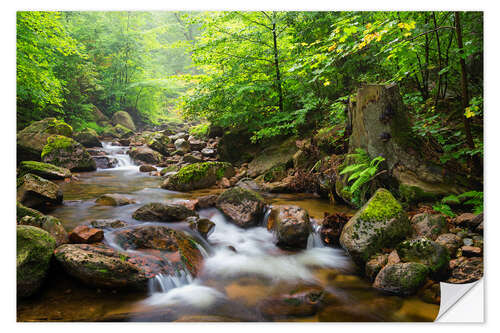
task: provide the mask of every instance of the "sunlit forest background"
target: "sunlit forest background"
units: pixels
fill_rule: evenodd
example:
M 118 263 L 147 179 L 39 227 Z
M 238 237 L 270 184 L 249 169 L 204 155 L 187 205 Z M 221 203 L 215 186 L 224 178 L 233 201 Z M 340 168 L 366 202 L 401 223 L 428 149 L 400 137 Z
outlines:
M 128 111 L 139 125 L 158 124 L 165 120 L 200 119 L 228 129 L 246 131 L 255 143 L 281 135 L 295 134 L 312 126 L 332 126 L 344 122 L 345 103 L 361 83 L 398 83 L 411 114 L 417 134 L 436 142 L 444 148 L 443 162 L 452 159 L 463 161 L 472 157 L 482 157 L 483 25 L 482 12 L 277 12 L 19 12 L 17 19 L 17 122 L 19 130 L 33 121 L 52 116 L 63 118 L 77 130 L 88 127 L 102 132 L 100 120 L 120 110 Z

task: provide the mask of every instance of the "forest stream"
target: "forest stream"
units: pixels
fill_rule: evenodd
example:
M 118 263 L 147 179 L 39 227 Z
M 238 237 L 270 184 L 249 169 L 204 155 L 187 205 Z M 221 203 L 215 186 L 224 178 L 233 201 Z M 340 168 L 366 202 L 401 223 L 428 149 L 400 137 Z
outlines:
M 272 205 L 279 204 L 296 205 L 306 210 L 312 219 L 313 231 L 309 236 L 306 249 L 293 252 L 280 249 L 273 241 L 273 234 L 265 228 L 269 214 L 269 207 L 260 226 L 244 229 L 228 222 L 227 218 L 215 207 L 198 210 L 199 218 L 206 218 L 215 223 L 214 231 L 204 240 L 184 222 L 166 223 L 171 228 L 189 233 L 196 238 L 204 257 L 203 268 L 195 279 L 187 270 L 172 275 L 159 274 L 149 281 L 149 291 L 136 292 L 125 289 L 111 289 L 87 287 L 55 270 L 44 289 L 35 297 L 18 301 L 17 313 L 18 321 L 272 321 L 433 321 L 439 310 L 439 305 L 425 303 L 418 296 L 402 297 L 380 293 L 356 269 L 350 258 L 339 248 L 325 247 L 318 235 L 318 223 L 325 213 L 343 212 L 352 214 L 354 210 L 307 194 L 266 194 L 266 201 Z M 96 219 L 118 219 L 132 225 L 165 223 L 136 221 L 131 214 L 141 206 L 150 202 L 182 202 L 209 194 L 220 193 L 222 189 L 209 189 L 180 193 L 160 188 L 162 178 L 140 172 L 127 153 L 128 147 L 114 146 L 104 141 L 104 151 L 119 161 L 114 168 L 80 173 L 78 181 L 59 182 L 66 201 L 50 214 L 60 219 L 68 232 L 84 221 Z M 133 204 L 113 207 L 96 205 L 95 198 L 108 193 L 118 193 L 134 200 Z M 121 229 L 111 229 L 104 232 L 104 243 L 118 250 L 137 253 L 141 251 L 121 248 L 114 240 L 115 233 Z M 321 306 L 312 296 L 315 290 L 322 290 Z M 279 299 L 283 294 L 293 294 L 293 298 Z M 286 306 L 292 306 L 298 310 L 288 311 Z

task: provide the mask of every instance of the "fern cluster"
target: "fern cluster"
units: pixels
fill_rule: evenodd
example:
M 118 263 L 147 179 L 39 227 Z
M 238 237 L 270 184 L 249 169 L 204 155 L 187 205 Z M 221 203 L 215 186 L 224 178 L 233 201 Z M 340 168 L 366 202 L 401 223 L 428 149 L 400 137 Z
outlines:
M 483 192 L 475 191 L 469 191 L 463 193 L 459 195 L 450 195 L 444 198 L 438 203 L 433 206 L 434 210 L 443 214 L 450 217 L 455 217 L 456 215 L 450 205 L 455 205 L 472 206 L 472 210 L 474 214 L 479 214 L 483 212 L 484 208 L 484 196 Z
M 348 155 L 348 158 L 354 159 L 354 163 L 344 167 L 339 175 L 350 174 L 347 180 L 348 186 L 344 187 L 352 196 L 352 202 L 356 205 L 360 206 L 364 200 L 371 181 L 381 173 L 377 173 L 380 163 L 386 159 L 380 156 L 370 159 L 368 153 L 361 148 L 357 148 L 355 153 Z

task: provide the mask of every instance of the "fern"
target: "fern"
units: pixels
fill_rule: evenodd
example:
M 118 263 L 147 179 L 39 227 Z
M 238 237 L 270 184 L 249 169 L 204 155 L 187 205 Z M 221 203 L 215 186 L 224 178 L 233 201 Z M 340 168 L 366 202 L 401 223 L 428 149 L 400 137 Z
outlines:
M 457 205 L 472 206 L 472 212 L 475 214 L 479 214 L 483 212 L 484 208 L 484 193 L 477 191 L 469 191 L 461 194 L 457 196 L 455 195 L 450 195 L 443 198 L 440 202 L 433 206 L 434 210 L 444 214 L 445 215 L 451 217 L 455 217 L 456 215 L 448 204 Z
M 352 202 L 356 205 L 360 206 L 364 200 L 367 191 L 370 183 L 378 174 L 377 173 L 380 163 L 385 160 L 383 157 L 379 156 L 373 159 L 370 158 L 366 151 L 359 148 L 357 148 L 355 153 L 347 155 L 354 160 L 354 164 L 346 166 L 341 170 L 340 175 L 350 174 L 347 180 L 348 185 L 345 189 L 352 195 Z

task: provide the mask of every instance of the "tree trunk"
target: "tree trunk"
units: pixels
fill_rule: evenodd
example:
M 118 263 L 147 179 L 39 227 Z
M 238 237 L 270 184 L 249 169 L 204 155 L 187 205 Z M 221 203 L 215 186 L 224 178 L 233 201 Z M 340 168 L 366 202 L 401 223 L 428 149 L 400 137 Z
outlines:
M 283 96 L 281 80 L 279 64 L 279 54 L 278 50 L 277 41 L 276 22 L 274 21 L 273 21 L 272 28 L 274 51 L 274 59 L 276 74 L 276 87 L 278 91 L 279 99 L 279 108 L 280 112 L 284 112 L 283 101 Z
M 352 133 L 349 139 L 349 153 L 354 153 L 356 149 L 360 148 L 367 152 L 371 159 L 380 155 L 386 159 L 381 170 L 387 169 L 385 184 L 401 194 L 408 202 L 427 200 L 435 200 L 439 197 L 452 193 L 460 194 L 464 189 L 454 173 L 449 172 L 437 163 L 431 163 L 429 156 L 429 149 L 413 133 L 411 123 L 404 105 L 397 85 L 365 85 L 357 90 L 356 102 L 351 102 L 348 117 L 351 123 Z M 349 200 L 342 191 L 347 182 L 346 177 L 341 177 L 337 183 L 336 188 L 337 194 L 345 199 Z M 348 165 L 353 161 L 347 160 Z
M 463 56 L 464 52 L 463 47 L 462 32 L 460 20 L 460 13 L 455 11 L 455 27 L 457 38 L 457 42 L 459 50 L 460 56 L 461 79 L 462 101 L 462 117 L 465 130 L 467 144 L 471 149 L 475 148 L 470 126 L 470 121 L 465 115 L 465 109 L 468 107 L 469 101 L 468 91 L 467 74 L 465 63 Z

